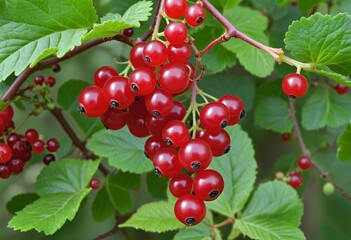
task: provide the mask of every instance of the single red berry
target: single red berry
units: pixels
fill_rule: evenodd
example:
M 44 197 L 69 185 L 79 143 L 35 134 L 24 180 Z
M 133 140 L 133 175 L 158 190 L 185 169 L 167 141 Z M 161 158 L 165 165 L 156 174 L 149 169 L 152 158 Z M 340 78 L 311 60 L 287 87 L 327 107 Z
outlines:
M 6 133 L 8 133 L 15 129 L 15 125 L 13 120 L 12 120 L 8 122 L 5 128 Z
M 284 133 L 281 135 L 281 139 L 286 142 L 290 140 L 291 138 L 291 133 Z
M 158 77 L 158 82 L 160 86 L 161 89 L 166 92 L 173 94 L 177 94 L 182 92 L 185 90 L 189 83 L 189 79 L 185 65 L 178 64 L 172 63 L 170 63 L 165 65 L 160 69 Z
M 187 7 L 186 0 L 166 0 L 165 2 L 164 9 L 167 16 L 171 18 L 179 18 L 183 16 Z
M 10 178 L 11 172 L 9 168 L 6 164 L 0 164 L 0 178 L 5 179 L 7 179 L 9 176 Z
M 192 172 L 194 172 L 202 170 L 207 168 L 210 164 L 212 160 L 212 154 L 210 146 L 204 141 L 200 139 L 192 139 L 183 144 L 178 153 L 180 162 L 184 168 Z
M 291 174 L 290 179 L 288 183 L 289 185 L 296 189 L 300 187 L 301 186 L 303 182 L 302 178 L 300 174 L 295 174 L 293 175 L 292 176 Z
M 135 97 L 135 93 L 130 89 L 130 85 L 128 83 L 128 79 L 124 77 L 118 76 L 109 79 L 105 84 L 103 88 L 103 93 L 106 99 L 108 99 L 111 108 L 122 110 L 129 107 L 134 101 Z
M 4 120 L 5 125 L 12 120 L 12 119 L 14 115 L 14 111 L 11 105 L 8 105 L 7 107 L 0 111 L 0 119 Z
M 28 129 L 25 133 L 25 137 L 27 142 L 32 143 L 37 140 L 39 139 L 39 133 L 34 129 Z
M 177 147 L 179 147 L 186 142 L 189 138 L 189 133 L 187 125 L 183 122 L 179 120 L 172 120 L 169 122 L 163 127 L 162 132 L 162 137 L 168 146 Z
M 151 160 L 153 159 L 154 155 L 157 151 L 158 150 L 162 148 L 167 147 L 166 143 L 164 142 L 162 138 L 154 136 L 150 136 L 146 141 L 144 145 L 144 152 L 147 158 L 148 158 Z
M 113 68 L 114 67 L 108 66 L 103 66 L 101 67 L 95 71 L 94 76 L 94 84 L 102 89 L 107 80 L 108 80 L 111 78 L 119 75 L 118 71 Z
M 89 184 L 92 189 L 98 189 L 100 185 L 100 183 L 99 179 L 95 178 L 94 178 L 92 179 L 91 179 Z
M 145 47 L 147 43 L 145 42 L 138 42 L 140 43 L 136 43 L 132 48 L 130 52 L 130 60 L 132 64 L 135 68 L 144 67 L 153 69 L 152 67 L 147 64 L 144 60 L 143 54 L 144 48 Z
M 173 107 L 171 111 L 167 116 L 168 121 L 173 120 L 182 120 L 185 116 L 187 111 L 183 103 L 182 103 L 178 101 L 174 101 Z
M 102 123 L 105 127 L 106 129 L 117 130 L 118 130 L 124 127 L 127 123 L 129 113 L 127 109 L 119 110 L 111 108 L 109 108 L 100 118 Z
M 169 183 L 169 189 L 172 195 L 179 198 L 180 197 L 186 194 L 190 194 L 192 190 L 193 181 L 191 177 L 188 175 L 184 173 L 180 173 L 180 174 L 172 178 L 171 179 Z
M 123 35 L 127 37 L 132 37 L 134 33 L 134 32 L 133 28 L 127 28 L 129 29 L 124 29 L 123 31 Z
M 143 57 L 145 62 L 149 65 L 153 67 L 160 66 L 165 63 L 165 62 L 167 59 L 167 49 L 165 45 L 161 42 L 157 40 L 153 40 L 151 41 L 145 45 L 143 52 Z
M 4 143 L 0 143 L 0 163 L 4 163 L 8 162 L 11 158 L 13 154 L 12 155 L 12 151 L 11 149 L 8 145 Z
M 20 140 L 19 134 L 18 136 L 17 134 L 13 132 L 11 133 L 7 136 L 7 142 L 10 147 L 15 141 Z
M 311 159 L 307 156 L 302 156 L 298 158 L 298 163 L 299 167 L 303 170 L 307 170 L 309 167 L 310 169 L 310 167 L 312 163 Z
M 208 169 L 204 169 L 206 170 L 199 171 L 195 177 L 193 183 L 193 190 L 196 196 L 205 201 L 212 201 L 219 197 L 222 192 L 224 188 L 224 182 L 223 178 L 220 173 L 214 170 Z
M 181 173 L 182 167 L 182 166 L 179 161 L 177 152 L 174 148 L 166 147 L 165 147 L 160 149 L 155 153 L 153 157 L 154 173 L 160 176 L 167 178 L 172 178 L 176 176 Z
M 172 111 L 174 103 L 173 100 L 173 96 L 169 93 L 161 89 L 156 89 L 156 90 L 145 98 L 145 104 L 146 108 L 150 114 L 156 117 L 160 116 L 164 117 L 168 115 Z
M 43 162 L 45 165 L 49 165 L 51 162 L 55 161 L 55 156 L 52 154 L 46 154 L 43 158 Z
M 20 173 L 22 170 L 24 166 L 24 163 L 22 159 L 16 158 L 12 158 L 8 163 L 7 161 L 7 165 L 11 172 L 16 173 Z
M 96 86 L 90 86 L 84 89 L 83 89 L 79 96 L 78 100 L 79 106 L 79 111 L 87 116 L 92 117 L 98 117 L 105 113 L 108 109 L 109 105 L 108 101 L 105 99 L 104 94 L 101 88 Z
M 149 132 L 154 136 L 156 136 L 162 138 L 162 130 L 168 121 L 169 120 L 165 117 L 156 117 L 149 114 L 147 114 L 145 119 L 146 123 L 146 126 Z
M 154 71 L 148 68 L 137 68 L 130 74 L 128 82 L 130 86 L 131 90 L 140 96 L 146 96 L 152 93 L 156 87 L 157 82 L 156 77 Z
M 210 102 L 203 107 L 200 112 L 200 120 L 201 126 L 209 132 L 215 134 L 217 134 L 224 128 L 228 125 L 229 115 L 229 111 L 227 107 L 222 103 L 218 102 Z
M 347 86 L 343 84 L 336 84 L 334 87 L 334 88 L 338 94 L 342 95 L 347 93 L 348 91 L 348 86 Z
M 37 140 L 34 142 L 33 141 L 32 148 L 33 152 L 37 153 L 38 154 L 42 153 L 44 151 L 44 147 L 45 145 L 43 141 L 39 139 Z
M 50 76 L 49 76 L 45 78 L 44 83 L 51 87 L 53 87 L 55 85 L 56 81 L 54 77 Z
M 199 5 L 195 4 L 188 6 L 185 12 L 185 19 L 188 25 L 195 27 L 200 25 L 205 21 L 206 17 L 206 13 L 203 7 Z
M 36 76 L 34 80 L 35 84 L 39 86 L 42 86 L 44 84 L 45 78 L 42 76 Z
M 240 121 L 244 116 L 245 115 L 244 104 L 240 98 L 234 95 L 224 95 L 217 101 L 222 103 L 228 108 L 229 112 L 229 116 L 228 125 L 234 125 Z
M 186 25 L 180 22 L 172 22 L 166 26 L 164 33 L 165 37 L 170 44 L 176 46 L 183 44 L 186 39 L 188 35 L 188 31 Z
M 141 116 L 133 113 L 130 113 L 128 116 L 127 124 L 128 128 L 132 135 L 133 135 L 136 137 L 141 138 L 146 137 L 150 135 L 149 131 L 147 129 L 146 125 L 145 116 Z
M 282 89 L 285 94 L 291 98 L 298 98 L 303 96 L 307 91 L 308 87 L 308 83 L 305 77 L 304 76 L 297 73 L 291 73 L 287 75 L 286 75 L 283 80 L 282 83 Z
M 29 145 L 24 141 L 22 141 L 19 137 L 18 140 L 14 141 L 15 142 L 8 143 L 10 148 L 11 148 L 12 153 L 12 157 L 15 158 L 22 158 L 22 157 L 26 152 L 28 149 Z
M 188 226 L 192 226 L 196 225 L 202 221 L 205 217 L 206 213 L 206 206 L 203 200 L 202 200 L 195 196 L 190 194 L 187 194 L 180 197 L 175 204 L 174 209 L 175 216 L 176 216 L 179 221 Z
M 46 147 L 49 152 L 56 152 L 59 147 L 60 146 L 58 141 L 56 140 L 58 139 L 52 138 L 48 140 L 46 144 Z
M 198 137 L 208 143 L 211 149 L 213 156 L 221 156 L 229 152 L 230 150 L 230 146 L 231 140 L 229 135 L 226 131 L 222 129 L 219 134 L 212 134 L 206 131 L 200 132 L 199 131 L 200 136 Z
M 172 45 L 169 45 L 167 49 L 168 57 L 169 62 L 172 63 L 185 64 L 189 59 L 191 55 L 191 51 L 189 46 L 187 43 L 183 43 L 181 44 L 176 46 Z

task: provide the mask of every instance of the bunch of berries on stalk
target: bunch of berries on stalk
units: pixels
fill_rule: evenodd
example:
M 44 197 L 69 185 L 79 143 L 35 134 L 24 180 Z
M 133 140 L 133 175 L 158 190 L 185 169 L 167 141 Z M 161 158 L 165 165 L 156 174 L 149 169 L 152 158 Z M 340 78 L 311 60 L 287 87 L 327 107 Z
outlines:
M 171 193 L 178 198 L 174 208 L 175 215 L 179 221 L 188 226 L 196 225 L 204 219 L 206 212 L 206 206 L 204 201 L 212 201 L 219 197 L 224 187 L 224 181 L 220 173 L 212 169 L 208 169 L 213 157 L 221 156 L 229 151 L 231 142 L 229 134 L 223 129 L 227 126 L 237 124 L 244 115 L 244 104 L 239 97 L 232 95 L 225 95 L 217 99 L 204 92 L 198 88 L 195 68 L 189 61 L 191 54 L 188 38 L 188 32 L 186 24 L 192 27 L 198 26 L 203 23 L 206 17 L 206 13 L 203 7 L 197 4 L 187 5 L 185 0 L 166 0 L 164 6 L 167 22 L 164 32 L 149 42 L 137 42 L 130 51 L 130 63 L 122 73 L 109 66 L 103 66 L 96 71 L 94 77 L 94 86 L 90 86 L 82 90 L 78 98 L 79 110 L 87 116 L 92 117 L 99 117 L 106 129 L 117 130 L 127 126 L 131 134 L 139 138 L 148 137 L 144 147 L 145 155 L 153 162 L 155 174 L 170 179 L 169 188 Z M 176 100 L 177 96 L 191 90 L 192 100 L 187 109 L 181 101 Z M 197 103 L 196 94 L 204 99 L 204 103 Z M 177 20 L 185 15 L 185 21 Z M 161 35 L 165 37 L 165 41 L 160 40 Z
M 52 153 L 57 151 L 59 147 L 58 141 L 54 138 L 49 139 L 46 143 L 40 139 L 38 132 L 34 129 L 28 129 L 24 135 L 15 133 L 14 130 L 14 124 L 12 120 L 14 113 L 13 109 L 10 104 L 4 109 L 0 112 L 1 132 L 2 138 L 0 138 L 0 178 L 6 179 L 12 175 L 10 174 L 17 174 L 22 172 L 25 163 L 32 159 L 32 152 L 39 154 L 44 152 L 45 147 L 50 153 L 44 156 L 43 161 L 45 164 L 49 164 L 50 162 L 55 160 L 55 156 Z

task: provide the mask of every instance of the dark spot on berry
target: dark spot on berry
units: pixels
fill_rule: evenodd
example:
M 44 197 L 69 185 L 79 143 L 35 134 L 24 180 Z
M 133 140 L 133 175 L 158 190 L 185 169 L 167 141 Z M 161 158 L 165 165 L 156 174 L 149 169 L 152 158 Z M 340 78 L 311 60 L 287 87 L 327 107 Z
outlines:
M 225 154 L 229 152 L 231 148 L 231 146 L 229 146 L 225 149 L 224 154 Z
M 245 116 L 245 112 L 246 113 L 244 109 L 243 109 L 240 115 L 240 119 L 241 119 Z
M 198 162 L 195 162 L 191 163 L 191 168 L 194 170 L 198 170 L 201 166 L 202 165 Z
M 185 220 L 186 224 L 190 226 L 195 223 L 195 218 L 191 217 L 190 217 Z
M 203 23 L 204 18 L 200 16 L 200 18 L 199 16 L 196 21 L 199 25 L 202 21 Z
M 117 101 L 113 100 L 110 102 L 110 107 L 113 108 L 118 108 L 119 107 L 119 103 Z
M 149 57 L 145 57 L 145 62 L 150 63 L 151 61 Z
M 85 110 L 83 106 L 79 105 L 78 107 L 78 111 L 81 113 L 85 113 Z
M 125 108 L 121 111 L 126 112 L 129 110 L 126 108 Z
M 161 176 L 161 172 L 158 168 L 154 168 L 154 173 L 159 176 Z
M 292 95 L 290 95 L 288 96 L 292 99 L 296 99 L 296 97 Z
M 131 83 L 131 87 L 132 91 L 137 92 L 138 91 L 138 87 L 133 83 L 132 85 Z
M 218 196 L 219 193 L 218 190 L 214 190 L 210 192 L 212 193 L 209 194 L 209 198 L 216 198 L 214 197 Z
M 149 157 L 146 151 L 144 151 L 144 154 L 148 159 Z
M 159 111 L 154 111 L 153 114 L 154 117 L 157 117 L 161 115 Z
M 225 121 L 222 121 L 221 126 L 221 128 L 225 128 L 228 124 L 227 120 L 223 120 Z
M 173 144 L 171 140 L 167 138 L 166 141 L 165 141 L 168 146 L 174 145 Z
M 135 96 L 135 100 L 137 101 L 140 100 L 140 96 Z

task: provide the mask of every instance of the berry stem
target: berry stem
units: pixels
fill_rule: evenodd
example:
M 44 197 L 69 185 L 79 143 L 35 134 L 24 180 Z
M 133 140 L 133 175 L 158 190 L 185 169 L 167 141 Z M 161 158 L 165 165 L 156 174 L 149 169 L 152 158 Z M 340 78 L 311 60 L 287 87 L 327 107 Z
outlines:
M 299 73 L 301 69 L 308 71 L 315 71 L 315 66 L 313 64 L 309 63 L 303 63 L 289 57 L 285 55 L 282 55 L 279 57 L 280 61 L 284 62 L 289 65 L 294 66 L 297 68 L 297 72 Z
M 162 20 L 162 16 L 161 12 L 162 12 L 164 8 L 164 4 L 165 0 L 161 0 L 157 1 L 159 2 L 159 10 L 156 15 L 155 19 L 155 23 L 152 36 L 152 40 L 158 39 L 159 30 L 161 21 Z
M 290 115 L 293 122 L 294 130 L 298 143 L 303 154 L 311 159 L 312 165 L 319 173 L 321 177 L 332 184 L 343 196 L 349 200 L 351 200 L 351 195 L 346 192 L 342 187 L 338 185 L 336 181 L 332 178 L 314 161 L 312 159 L 309 155 L 301 133 L 300 128 L 297 121 L 295 109 L 294 105 L 294 101 L 293 99 L 289 99 L 290 111 Z
M 158 0 L 157 3 L 156 9 L 154 15 L 152 22 L 149 28 L 144 34 L 144 35 L 138 38 L 137 37 L 137 42 L 140 42 L 145 41 L 153 34 L 156 23 L 156 19 L 160 14 L 161 4 L 161 0 Z

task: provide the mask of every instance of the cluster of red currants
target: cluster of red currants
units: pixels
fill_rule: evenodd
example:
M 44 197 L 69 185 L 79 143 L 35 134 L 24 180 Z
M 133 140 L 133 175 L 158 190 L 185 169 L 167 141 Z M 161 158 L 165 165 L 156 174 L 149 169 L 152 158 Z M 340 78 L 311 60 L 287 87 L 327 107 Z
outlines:
M 196 75 L 194 66 L 188 62 L 191 55 L 191 51 L 187 41 L 188 37 L 187 25 L 175 19 L 185 16 L 185 22 L 190 26 L 198 26 L 207 18 L 204 8 L 200 5 L 194 4 L 188 6 L 185 0 L 165 0 L 164 11 L 172 21 L 166 25 L 164 32 L 165 42 L 157 39 L 146 42 L 137 42 L 130 51 L 130 61 L 133 70 L 127 78 L 127 73 L 122 76 L 112 67 L 104 66 L 98 69 L 94 75 L 94 86 L 90 86 L 82 90 L 78 99 L 80 111 L 90 117 L 99 117 L 106 128 L 114 130 L 120 129 L 127 125 L 130 132 L 137 137 L 149 137 L 144 145 L 145 155 L 153 162 L 155 174 L 167 178 L 171 178 L 169 186 L 170 192 L 178 198 L 174 211 L 179 221 L 189 226 L 195 225 L 202 221 L 206 213 L 206 206 L 204 201 L 212 201 L 219 197 L 224 187 L 224 181 L 221 175 L 216 171 L 208 169 L 213 157 L 221 156 L 230 150 L 230 135 L 223 129 L 228 125 L 233 125 L 239 122 L 244 115 L 244 104 L 239 97 L 232 95 L 224 95 L 216 101 L 203 104 L 190 104 L 188 112 L 182 102 L 176 101 L 174 97 L 187 91 L 192 87 Z M 199 114 L 199 119 L 187 120 L 191 112 Z M 200 111 L 196 110 L 199 106 L 203 106 Z
M 0 139 L 0 178 L 6 179 L 11 176 L 11 173 L 16 174 L 21 172 L 26 162 L 28 162 L 32 157 L 32 152 L 39 154 L 43 152 L 45 148 L 50 152 L 56 152 L 59 147 L 58 141 L 54 138 L 49 139 L 45 144 L 39 137 L 38 132 L 34 129 L 28 129 L 24 135 L 15 133 L 14 130 L 14 123 L 9 128 L 5 129 L 2 134 L 4 139 Z M 14 114 L 13 108 L 9 105 L 4 109 L 0 113 L 0 120 L 8 122 L 11 122 Z M 44 156 L 43 161 L 45 164 L 49 164 L 51 162 L 55 160 L 55 156 L 51 153 Z

